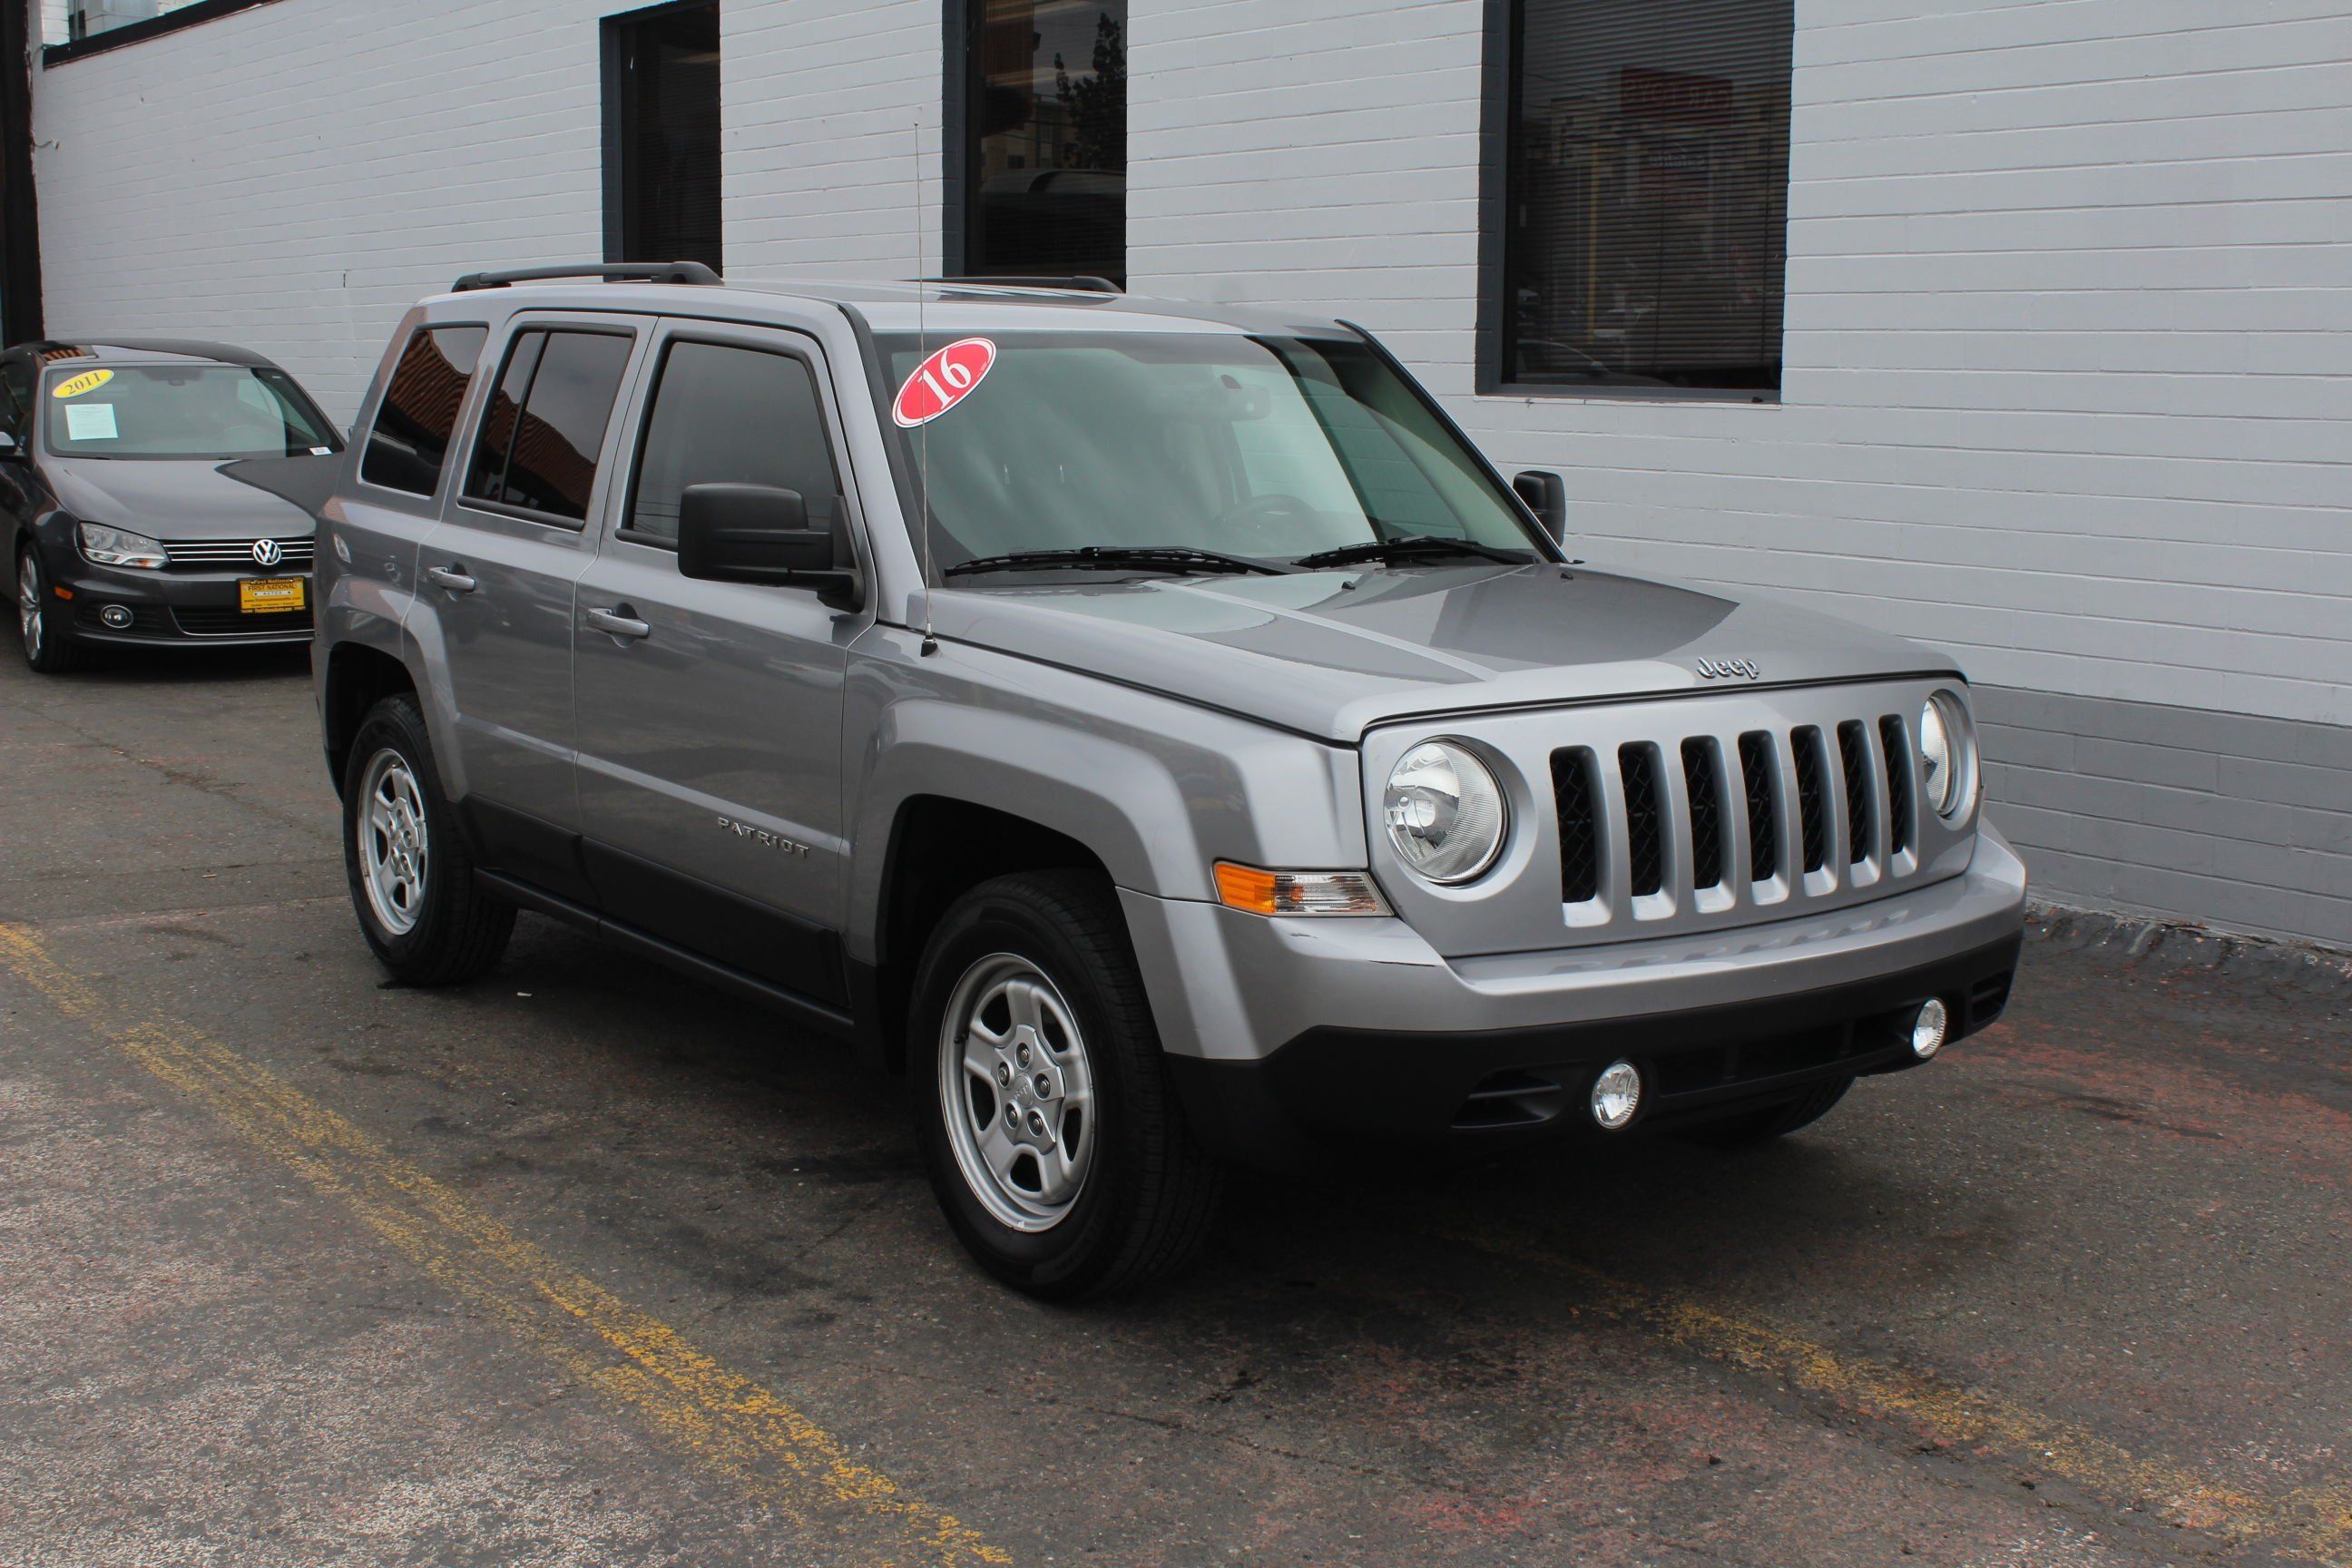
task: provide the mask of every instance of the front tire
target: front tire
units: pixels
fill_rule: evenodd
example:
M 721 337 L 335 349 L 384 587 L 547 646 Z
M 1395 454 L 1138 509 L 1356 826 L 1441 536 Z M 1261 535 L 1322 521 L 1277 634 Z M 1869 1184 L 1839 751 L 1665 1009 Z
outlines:
M 40 566 L 37 552 L 27 542 L 17 558 L 17 605 L 21 645 L 28 668 L 40 674 L 59 674 L 84 668 L 89 661 L 87 651 L 72 642 L 61 603 L 50 594 Z
M 1190 1260 L 1208 1235 L 1222 1173 L 1184 1125 L 1121 915 L 1110 889 L 1096 875 L 1063 871 L 1011 876 L 982 885 L 953 904 L 933 932 L 917 974 L 908 1054 L 917 1131 L 936 1194 L 959 1240 L 996 1278 L 1039 1299 L 1066 1300 L 1108 1294 L 1165 1277 Z
M 516 908 L 484 894 L 475 882 L 471 860 L 439 780 L 423 716 L 413 695 L 402 694 L 380 700 L 362 721 L 345 768 L 343 842 L 348 880 L 362 932 L 380 960 L 399 980 L 418 987 L 452 984 L 474 978 L 495 965 L 511 938 Z

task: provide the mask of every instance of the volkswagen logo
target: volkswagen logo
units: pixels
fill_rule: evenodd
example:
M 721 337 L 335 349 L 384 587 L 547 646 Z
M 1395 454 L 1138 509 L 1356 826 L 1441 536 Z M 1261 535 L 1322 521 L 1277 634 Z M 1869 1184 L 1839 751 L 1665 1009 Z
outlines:
M 273 567 L 280 563 L 283 558 L 283 552 L 278 542 L 272 539 L 264 538 L 254 542 L 251 552 L 256 563 L 264 567 Z

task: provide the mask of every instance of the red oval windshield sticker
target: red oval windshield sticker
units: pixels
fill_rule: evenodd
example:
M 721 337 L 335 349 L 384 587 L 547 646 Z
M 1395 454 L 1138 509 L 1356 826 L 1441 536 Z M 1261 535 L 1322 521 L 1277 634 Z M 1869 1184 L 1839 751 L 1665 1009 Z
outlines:
M 995 343 L 986 338 L 970 338 L 947 345 L 929 357 L 904 384 L 897 395 L 893 411 L 897 425 L 908 428 L 922 426 L 941 416 L 975 389 L 992 366 L 998 354 Z

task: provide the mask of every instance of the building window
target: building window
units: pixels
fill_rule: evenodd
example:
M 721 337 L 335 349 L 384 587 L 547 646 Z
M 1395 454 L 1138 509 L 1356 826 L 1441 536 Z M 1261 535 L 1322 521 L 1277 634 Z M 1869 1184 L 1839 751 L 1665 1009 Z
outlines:
M 1651 386 L 1776 394 L 1780 381 L 1794 0 L 1509 0 L 1508 103 L 1500 340 L 1502 383 L 1571 391 Z
M 721 268 L 719 5 L 709 3 L 662 6 L 604 20 L 606 259 L 614 261 L 697 261 Z
M 1127 0 L 950 0 L 961 9 L 966 78 L 963 87 L 961 199 L 963 272 L 972 276 L 1100 277 L 1123 285 L 1126 272 Z

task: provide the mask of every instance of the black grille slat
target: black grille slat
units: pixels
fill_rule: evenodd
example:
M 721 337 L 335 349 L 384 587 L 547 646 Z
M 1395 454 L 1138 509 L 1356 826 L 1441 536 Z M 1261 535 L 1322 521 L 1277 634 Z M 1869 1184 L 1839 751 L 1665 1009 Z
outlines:
M 1683 741 L 1681 753 L 1689 804 L 1693 849 L 1693 885 L 1695 889 L 1715 888 L 1725 880 L 1722 819 L 1717 780 L 1716 742 L 1699 736 Z
M 1901 719 L 1890 715 L 1880 719 L 1880 733 L 1884 748 L 1888 805 L 1888 851 L 1891 856 L 1900 854 L 1910 847 L 1911 822 L 1909 747 Z
M 1844 777 L 1847 812 L 1848 862 L 1860 865 L 1869 859 L 1871 798 L 1867 747 L 1863 723 L 1848 720 L 1836 726 L 1840 757 Z
M 1627 861 L 1630 877 L 1629 891 L 1637 898 L 1660 893 L 1664 884 L 1664 824 L 1655 752 L 1646 744 L 1627 744 L 1619 752 L 1628 823 Z
M 1588 749 L 1573 748 L 1553 752 L 1551 760 L 1559 843 L 1563 902 L 1582 903 L 1596 897 L 1599 890 L 1599 843 L 1592 753 Z
M 1803 868 L 1808 874 L 1823 868 L 1827 859 L 1826 802 L 1824 798 L 1822 762 L 1822 738 L 1818 729 L 1809 726 L 1794 731 L 1791 740 L 1799 797 Z
M 1752 881 L 1764 882 L 1775 874 L 1779 862 L 1775 781 L 1769 738 L 1764 731 L 1748 731 L 1739 736 L 1738 750 L 1747 803 L 1749 840 L 1749 871 Z

